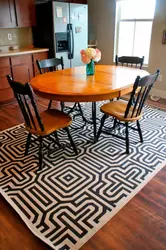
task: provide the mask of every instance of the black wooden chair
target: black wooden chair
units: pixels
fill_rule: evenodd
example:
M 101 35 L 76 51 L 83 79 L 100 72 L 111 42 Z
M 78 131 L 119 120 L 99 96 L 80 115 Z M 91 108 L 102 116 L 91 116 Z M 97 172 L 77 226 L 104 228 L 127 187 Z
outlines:
M 142 115 L 142 110 L 145 103 L 147 97 L 150 91 L 160 72 L 158 69 L 155 74 L 149 75 L 142 78 L 138 77 L 136 78 L 130 98 L 128 102 L 121 100 L 116 101 L 105 104 L 100 109 L 104 114 L 101 120 L 101 124 L 98 132 L 97 139 L 98 140 L 100 136 L 101 132 L 115 136 L 126 141 L 126 153 L 129 154 L 129 126 L 129 122 L 137 122 L 137 128 L 130 127 L 131 128 L 138 131 L 140 137 L 140 141 L 143 142 L 143 139 L 139 121 L 141 119 Z M 126 128 L 125 137 L 121 137 L 121 136 L 114 133 L 110 133 L 111 130 L 115 130 L 117 124 L 120 125 L 125 125 Z M 105 120 L 110 116 L 114 117 L 114 124 L 110 131 L 109 132 L 107 127 L 107 129 L 103 129 L 104 124 Z M 135 100 L 135 102 L 132 101 Z
M 36 62 L 40 73 L 41 74 L 48 72 L 50 72 L 58 70 L 58 66 L 61 65 L 61 68 L 64 69 L 63 57 L 62 56 L 59 60 L 58 58 L 46 59 L 41 61 L 37 60 Z M 73 107 L 66 107 L 68 110 L 68 114 L 70 114 L 76 112 L 77 114 L 73 116 L 73 121 L 75 117 L 79 115 L 81 116 L 84 122 L 86 122 L 86 118 L 84 116 L 81 105 L 80 103 L 75 103 Z M 64 111 L 65 106 L 64 102 L 60 102 L 61 106 L 61 110 Z M 50 109 L 52 104 L 52 99 L 49 103 L 48 108 L 49 109 Z M 78 128 L 80 128 L 79 126 Z
M 138 65 L 141 70 L 144 62 L 144 55 L 142 58 L 138 57 L 124 56 L 118 57 L 118 55 L 116 55 L 115 62 L 116 62 L 116 66 L 118 66 L 120 63 L 123 67 L 124 65 L 127 66 L 133 67 L 134 64 L 137 69 Z
M 61 69 L 64 69 L 64 66 L 63 57 L 59 58 L 55 58 L 47 59 L 41 61 L 37 60 L 36 61 L 40 74 L 47 73 L 45 72 L 50 72 L 58 70 L 58 66 L 61 66 Z M 64 102 L 60 102 L 61 106 L 61 110 L 63 111 L 64 107 Z M 48 107 L 48 109 L 50 109 L 52 104 L 52 100 L 50 100 Z
M 70 116 L 58 110 L 54 109 L 48 109 L 45 111 L 39 114 L 36 103 L 35 104 L 34 94 L 32 89 L 29 83 L 23 84 L 15 81 L 8 75 L 7 74 L 7 78 L 10 85 L 13 90 L 14 94 L 16 98 L 20 108 L 25 121 L 25 126 L 27 130 L 29 133 L 27 138 L 25 154 L 26 156 L 28 153 L 32 134 L 37 135 L 39 140 L 39 169 L 43 168 L 42 167 L 42 161 L 43 155 L 42 157 L 43 138 L 50 135 L 50 134 L 54 134 L 56 141 L 55 141 L 59 147 L 60 145 L 58 138 L 57 131 L 59 129 L 64 129 L 67 133 L 71 144 L 74 150 L 75 154 L 78 154 L 76 147 L 73 141 L 69 131 L 68 127 L 72 122 L 72 120 Z
M 127 66 L 133 67 L 134 64 L 135 66 L 136 69 L 139 65 L 139 67 L 141 70 L 144 62 L 144 55 L 141 59 L 140 57 L 124 56 L 118 57 L 118 55 L 116 55 L 115 60 L 116 65 L 117 67 L 120 63 L 121 66 L 125 66 L 129 67 Z M 121 99 L 118 96 L 117 100 Z
M 59 58 L 55 58 L 47 59 L 41 61 L 37 60 L 36 61 L 40 74 L 47 73 L 45 72 L 50 72 L 58 70 L 58 66 L 60 65 L 62 70 L 63 68 L 64 70 L 64 66 L 63 57 Z

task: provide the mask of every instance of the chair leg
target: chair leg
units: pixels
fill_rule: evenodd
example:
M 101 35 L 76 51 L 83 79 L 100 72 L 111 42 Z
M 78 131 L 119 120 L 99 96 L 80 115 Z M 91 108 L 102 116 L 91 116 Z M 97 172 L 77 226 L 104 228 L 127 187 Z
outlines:
M 114 117 L 113 129 L 115 129 L 117 123 L 117 119 L 115 118 Z
M 61 101 L 60 104 L 62 113 L 64 110 L 65 106 L 64 102 Z
M 48 107 L 48 111 L 50 109 L 52 104 L 52 100 L 50 100 Z
M 75 144 L 70 133 L 70 132 L 68 128 L 64 128 L 64 129 L 67 133 L 71 144 L 73 148 L 76 155 L 78 155 L 78 152 Z
M 143 138 L 141 129 L 139 121 L 137 119 L 137 126 L 140 139 L 141 142 L 143 142 Z
M 80 103 L 77 103 L 81 116 L 84 122 L 87 122 L 86 118 L 84 116 L 81 105 Z
M 42 170 L 42 165 L 43 157 L 42 153 L 43 143 L 43 138 L 41 135 L 39 138 L 39 170 Z
M 56 141 L 57 145 L 60 147 L 61 147 L 58 136 L 57 131 L 55 131 L 54 134 Z
M 101 124 L 97 134 L 97 142 L 99 138 L 102 131 L 102 128 L 104 124 L 105 120 L 107 117 L 107 116 L 108 115 L 104 114 L 101 120 Z
M 97 142 L 97 132 L 96 117 L 96 102 L 92 102 L 92 120 L 93 124 L 94 138 L 94 143 Z
M 30 144 L 31 140 L 31 138 L 32 134 L 30 132 L 27 137 L 26 145 L 25 156 L 29 155 L 28 154 Z
M 75 103 L 73 107 L 69 109 L 71 110 L 67 113 L 68 115 L 75 111 L 76 107 L 77 107 L 77 103 Z
M 128 122 L 125 123 L 126 129 L 126 154 L 129 154 L 129 135 L 128 126 Z

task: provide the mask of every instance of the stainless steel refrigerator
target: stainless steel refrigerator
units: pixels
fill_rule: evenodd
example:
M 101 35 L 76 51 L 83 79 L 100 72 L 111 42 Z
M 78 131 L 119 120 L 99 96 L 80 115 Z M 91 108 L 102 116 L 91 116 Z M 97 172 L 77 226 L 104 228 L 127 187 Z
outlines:
M 64 64 L 65 68 L 68 68 L 82 65 L 80 53 L 81 49 L 86 49 L 88 45 L 88 6 L 83 4 L 66 3 L 53 1 L 49 1 L 49 2 L 36 5 L 36 12 L 37 22 L 36 27 L 33 28 L 34 44 L 37 47 L 48 47 L 50 50 L 50 57 L 55 57 L 59 58 L 62 56 L 64 60 Z

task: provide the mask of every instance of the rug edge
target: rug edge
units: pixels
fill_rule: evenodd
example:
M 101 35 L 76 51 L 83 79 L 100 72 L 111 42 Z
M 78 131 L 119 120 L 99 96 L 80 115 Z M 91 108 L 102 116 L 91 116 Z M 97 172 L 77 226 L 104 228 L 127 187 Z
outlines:
M 25 125 L 24 121 L 23 123 L 21 123 L 12 127 L 5 129 L 0 131 L 0 133 L 3 133 L 9 130 L 17 127 L 23 125 Z
M 49 246 L 50 246 L 55 250 L 57 250 L 54 245 L 51 244 L 48 240 L 44 238 L 41 233 L 37 231 L 34 225 L 27 222 L 26 223 L 27 218 L 26 217 L 21 211 L 21 214 L 19 209 L 11 199 L 6 194 L 2 189 L 0 186 L 0 192 L 4 199 L 9 203 L 19 216 L 23 222 L 36 237 L 43 241 Z
M 92 230 L 93 232 L 85 237 L 87 239 L 81 239 L 79 243 L 80 244 L 76 244 L 74 250 L 78 250 L 79 249 L 91 239 L 97 232 L 113 218 L 132 198 L 137 194 L 153 179 L 156 174 L 160 172 L 160 170 L 166 166 L 166 159 L 164 162 L 160 163 L 161 164 L 157 166 L 155 171 L 151 174 L 151 176 L 135 189 L 130 196 L 126 198 L 125 203 L 124 202 L 121 206 L 117 206 L 113 211 L 110 217 L 109 216 L 109 220 L 105 220 L 108 215 L 103 218 L 102 222 L 100 222 L 98 226 L 97 226 Z M 0 186 L 0 192 L 4 198 L 12 207 L 17 213 L 19 215 L 23 222 L 35 236 L 44 242 L 55 250 L 59 250 L 53 245 L 39 233 L 33 225 L 34 224 L 26 223 L 26 218 L 24 214 L 20 213 L 19 209 L 15 204 L 6 194 L 2 189 Z M 24 220 L 25 218 L 25 222 Z
M 96 233 L 112 219 L 124 206 L 128 204 L 129 201 L 133 198 L 148 184 L 160 171 L 162 169 L 166 166 L 166 159 L 165 161 L 159 164 L 156 168 L 156 169 L 149 178 L 150 179 L 146 180 L 132 192 L 131 196 L 126 198 L 125 203 L 124 202 L 121 206 L 117 206 L 113 211 L 110 217 L 109 216 L 109 220 L 105 221 L 104 217 L 103 220 L 96 228 L 95 228 L 93 233 L 92 233 L 90 237 L 88 236 L 86 241 L 82 239 L 78 247 L 76 243 L 76 248 L 73 250 L 78 250 L 92 238 Z

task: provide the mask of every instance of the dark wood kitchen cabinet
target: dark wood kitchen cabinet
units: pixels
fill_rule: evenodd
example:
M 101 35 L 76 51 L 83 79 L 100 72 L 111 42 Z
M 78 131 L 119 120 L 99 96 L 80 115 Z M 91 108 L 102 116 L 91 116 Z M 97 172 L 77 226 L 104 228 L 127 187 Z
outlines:
M 9 85 L 7 80 L 6 75 L 10 74 L 15 81 L 19 81 L 23 83 L 29 82 L 33 77 L 39 74 L 39 71 L 36 64 L 36 60 L 43 60 L 48 58 L 48 52 L 36 52 L 38 53 L 33 53 L 22 55 L 16 56 L 12 56 L 0 57 L 0 104 L 7 103 L 13 100 L 14 100 L 14 95 L 12 90 Z
M 0 28 L 4 28 L 23 27 L 28 27 L 35 26 L 36 22 L 35 15 L 35 0 L 25 0 L 27 1 L 19 0 L 0 0 Z
M 14 0 L 0 0 L 0 28 L 9 28 L 16 27 L 16 22 L 15 9 L 15 5 Z
M 24 83 L 29 82 L 33 76 L 32 59 L 32 55 L 30 54 L 26 55 L 16 56 L 11 57 L 12 72 L 13 78 L 16 82 L 17 81 Z
M 11 75 L 11 73 L 10 62 L 9 57 L 4 57 L 6 58 L 0 58 L 0 103 L 2 103 L 13 99 L 14 97 L 13 91 L 12 90 L 7 80 L 6 76 L 7 74 Z
M 35 1 L 33 0 L 15 0 L 15 4 L 17 17 L 17 26 L 20 27 L 28 27 L 35 26 L 36 22 L 35 17 Z

